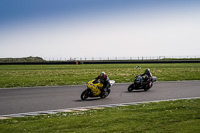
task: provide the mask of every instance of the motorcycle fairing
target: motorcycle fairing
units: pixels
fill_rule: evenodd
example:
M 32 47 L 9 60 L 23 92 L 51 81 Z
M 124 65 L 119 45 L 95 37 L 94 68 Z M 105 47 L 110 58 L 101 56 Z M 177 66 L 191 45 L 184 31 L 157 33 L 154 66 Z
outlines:
M 100 94 L 101 92 L 99 88 L 102 88 L 103 86 L 103 84 L 101 83 L 97 83 L 93 84 L 93 81 L 89 81 L 88 83 L 88 87 L 91 91 L 93 94 L 93 96 L 96 96 Z

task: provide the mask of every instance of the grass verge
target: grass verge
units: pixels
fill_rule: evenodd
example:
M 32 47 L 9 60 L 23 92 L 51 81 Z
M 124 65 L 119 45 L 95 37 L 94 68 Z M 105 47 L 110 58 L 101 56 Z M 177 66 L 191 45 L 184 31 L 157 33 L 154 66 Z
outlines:
M 90 80 L 95 78 L 101 73 L 99 72 L 105 71 L 109 77 L 111 79 L 116 81 L 116 83 L 132 82 L 134 76 L 138 75 L 144 72 L 145 68 L 150 68 L 153 75 L 156 76 L 158 81 L 164 81 L 187 80 L 200 80 L 200 63 L 183 63 L 179 64 L 175 63 L 173 64 L 101 64 L 85 65 L 87 64 L 79 65 L 0 65 L 0 88 L 21 87 L 44 86 L 70 85 L 85 84 Z M 135 69 L 139 65 L 142 69 Z
M 165 132 L 175 133 L 184 132 L 189 132 L 196 133 L 200 131 L 200 99 L 193 99 L 189 100 L 180 100 L 163 102 L 151 103 L 147 103 L 138 105 L 134 105 L 122 107 L 104 108 L 106 109 L 74 112 L 68 113 L 60 113 L 52 115 L 45 115 L 35 116 L 20 118 L 15 118 L 3 120 L 0 120 L 0 126 L 1 132 L 5 133 L 14 132 L 44 132 L 42 133 L 49 132 L 47 133 L 54 132 L 52 133 L 59 132 L 91 133 L 96 132 L 96 133 L 109 132 L 160 132 L 158 133 Z

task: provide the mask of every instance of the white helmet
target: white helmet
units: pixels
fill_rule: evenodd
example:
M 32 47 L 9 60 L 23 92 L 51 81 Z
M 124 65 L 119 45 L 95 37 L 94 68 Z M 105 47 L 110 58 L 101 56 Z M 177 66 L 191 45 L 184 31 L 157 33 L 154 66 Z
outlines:
M 145 71 L 145 74 L 149 74 L 150 73 L 150 69 L 148 67 Z

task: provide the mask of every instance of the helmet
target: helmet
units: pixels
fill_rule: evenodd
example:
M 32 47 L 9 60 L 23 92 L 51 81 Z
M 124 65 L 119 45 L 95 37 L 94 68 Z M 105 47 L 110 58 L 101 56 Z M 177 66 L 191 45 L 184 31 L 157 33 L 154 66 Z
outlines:
M 148 67 L 145 71 L 145 74 L 149 74 L 150 73 L 150 69 Z
M 105 79 L 106 77 L 106 73 L 104 72 L 103 71 L 100 75 L 100 79 Z

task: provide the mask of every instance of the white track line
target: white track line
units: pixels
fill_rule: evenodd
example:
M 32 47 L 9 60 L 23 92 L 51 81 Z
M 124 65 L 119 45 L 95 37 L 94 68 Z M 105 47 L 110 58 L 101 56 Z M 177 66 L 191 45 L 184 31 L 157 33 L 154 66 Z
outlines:
M 160 102 L 165 101 L 169 101 L 188 99 L 199 99 L 200 97 L 191 97 L 189 98 L 182 98 L 172 99 L 160 100 L 146 101 L 136 102 L 126 103 L 114 104 L 102 105 L 90 106 L 82 107 L 70 108 L 54 110 L 41 111 L 33 112 L 22 113 L 12 114 L 4 115 L 0 115 L 0 119 L 8 119 L 14 117 L 19 117 L 30 116 L 41 115 L 54 114 L 64 112 L 70 112 L 81 111 L 85 111 L 91 109 L 100 109 L 112 107 L 126 106 L 130 105 L 134 105 L 146 103 Z

